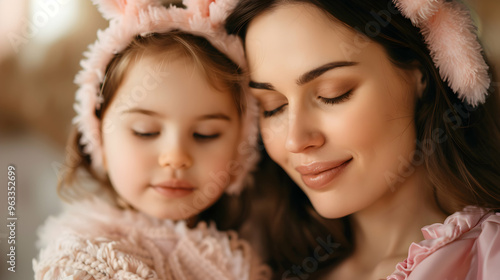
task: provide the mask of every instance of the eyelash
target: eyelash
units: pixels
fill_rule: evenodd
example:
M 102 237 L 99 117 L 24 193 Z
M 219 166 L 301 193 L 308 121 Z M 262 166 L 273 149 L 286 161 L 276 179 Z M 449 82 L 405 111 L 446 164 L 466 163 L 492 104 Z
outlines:
M 319 99 L 324 103 L 330 105 L 338 104 L 347 101 L 351 96 L 353 91 L 351 90 L 349 90 L 349 91 L 337 97 L 333 98 L 326 98 L 319 96 L 318 99 Z
M 263 112 L 263 116 L 264 118 L 268 118 L 274 115 L 275 115 L 281 111 L 283 107 L 287 105 L 288 104 L 284 104 L 275 109 L 270 111 L 265 111 Z
M 324 103 L 328 105 L 333 105 L 341 103 L 347 101 L 351 96 L 353 91 L 349 89 L 349 91 L 345 93 L 340 96 L 333 98 L 326 98 L 319 96 L 318 99 L 322 101 Z M 288 105 L 289 104 L 284 104 L 273 110 L 269 111 L 265 111 L 263 112 L 263 116 L 264 118 L 268 118 L 273 116 L 281 112 L 284 106 Z
M 133 131 L 134 135 L 135 135 L 141 138 L 152 138 L 159 135 L 161 133 L 157 132 L 146 133 L 142 133 L 135 131 Z
M 201 141 L 207 141 L 215 139 L 219 137 L 220 135 L 221 134 L 205 135 L 197 133 L 193 133 L 193 137 L 198 140 Z M 135 131 L 133 131 L 134 135 L 135 135 L 141 138 L 152 138 L 159 135 L 161 133 L 157 132 L 147 133 L 142 133 Z
M 220 133 L 210 135 L 206 135 L 195 133 L 194 132 L 193 136 L 196 140 L 201 141 L 208 141 L 216 139 L 220 136 Z

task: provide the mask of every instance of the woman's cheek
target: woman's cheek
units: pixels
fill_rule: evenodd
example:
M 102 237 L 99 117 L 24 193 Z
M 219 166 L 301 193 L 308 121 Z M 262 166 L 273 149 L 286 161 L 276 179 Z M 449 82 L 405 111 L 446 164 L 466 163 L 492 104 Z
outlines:
M 339 131 L 343 131 L 340 134 L 343 143 L 349 144 L 350 148 L 354 150 L 359 148 L 363 149 L 365 148 L 374 147 L 375 142 L 377 142 L 377 135 L 380 133 L 385 133 L 381 129 L 376 115 L 372 114 L 370 107 L 365 110 L 352 110 L 342 122 L 341 122 Z
M 287 121 L 285 118 L 284 114 L 280 114 L 280 115 L 267 118 L 261 117 L 260 122 L 260 133 L 265 147 L 267 152 L 274 161 L 280 163 L 278 158 L 280 154 L 286 153 L 285 144 L 287 136 L 288 126 Z

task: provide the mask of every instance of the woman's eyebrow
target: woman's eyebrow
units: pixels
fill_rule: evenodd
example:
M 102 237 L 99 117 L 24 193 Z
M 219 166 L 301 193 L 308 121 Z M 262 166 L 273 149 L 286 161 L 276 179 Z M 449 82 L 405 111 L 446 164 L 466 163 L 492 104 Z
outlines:
M 273 90 L 273 91 L 275 90 L 273 86 L 269 83 L 262 83 L 251 81 L 249 83 L 249 87 L 256 89 Z
M 336 68 L 344 67 L 353 66 L 358 64 L 358 62 L 343 61 L 339 61 L 337 62 L 333 62 L 325 64 L 309 71 L 303 74 L 297 79 L 296 83 L 300 86 L 305 84 L 317 78 L 326 72 Z
M 358 64 L 358 62 L 344 61 L 339 61 L 337 62 L 333 62 L 325 64 L 309 71 L 303 74 L 297 79 L 296 83 L 300 86 L 309 82 L 317 78 L 326 72 L 336 68 L 354 66 Z M 249 87 L 256 89 L 270 90 L 274 91 L 275 89 L 273 85 L 269 83 L 259 83 L 261 82 L 249 81 Z

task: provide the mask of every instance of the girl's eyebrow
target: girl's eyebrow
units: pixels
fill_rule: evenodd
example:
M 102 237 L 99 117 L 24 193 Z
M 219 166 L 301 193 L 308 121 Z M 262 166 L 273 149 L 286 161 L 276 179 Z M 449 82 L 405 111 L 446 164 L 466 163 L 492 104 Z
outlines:
M 161 117 L 163 117 L 163 115 L 162 115 L 157 112 L 140 108 L 132 108 L 130 109 L 125 110 L 120 114 L 124 114 L 137 113 L 142 114 L 150 116 Z
M 164 117 L 163 115 L 157 112 L 140 108 L 133 108 L 125 110 L 121 113 L 124 114 L 128 114 L 137 113 L 155 117 Z M 221 113 L 217 113 L 213 114 L 209 114 L 203 115 L 197 118 L 197 120 L 211 120 L 215 119 L 222 120 L 231 121 L 231 119 L 228 115 Z
M 299 86 L 307 83 L 317 78 L 323 74 L 335 68 L 353 66 L 358 64 L 358 62 L 342 61 L 334 62 L 328 63 L 313 69 L 303 74 L 298 78 L 296 82 Z M 275 90 L 272 84 L 268 83 L 262 83 L 251 81 L 249 83 L 249 87 L 257 89 L 271 90 L 273 91 Z

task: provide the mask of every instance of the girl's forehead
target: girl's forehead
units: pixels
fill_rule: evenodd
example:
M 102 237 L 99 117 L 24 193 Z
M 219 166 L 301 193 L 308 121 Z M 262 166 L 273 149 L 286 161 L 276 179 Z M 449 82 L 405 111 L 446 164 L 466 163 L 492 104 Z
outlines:
M 230 111 L 236 107 L 230 93 L 218 90 L 211 86 L 205 75 L 196 64 L 188 59 L 182 58 L 173 59 L 161 62 L 153 57 L 146 57 L 133 63 L 119 88 L 114 102 L 122 104 L 124 109 L 131 107 L 147 108 L 159 112 L 169 112 L 172 114 L 183 115 L 192 112 L 225 111 Z

